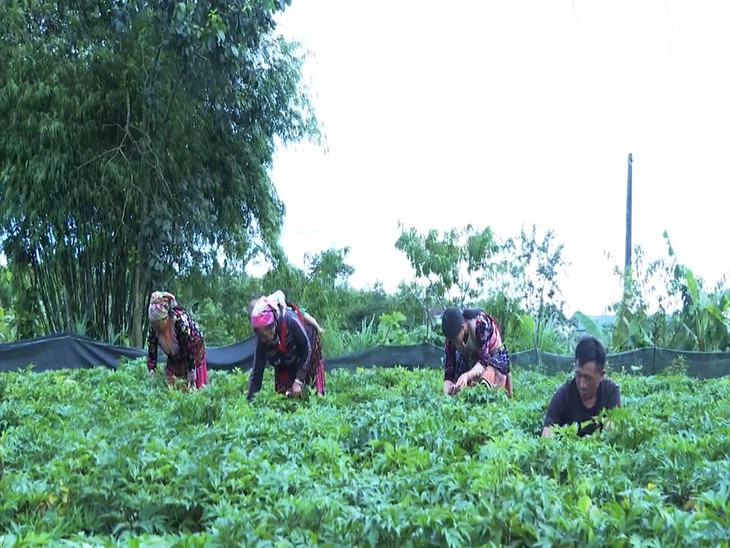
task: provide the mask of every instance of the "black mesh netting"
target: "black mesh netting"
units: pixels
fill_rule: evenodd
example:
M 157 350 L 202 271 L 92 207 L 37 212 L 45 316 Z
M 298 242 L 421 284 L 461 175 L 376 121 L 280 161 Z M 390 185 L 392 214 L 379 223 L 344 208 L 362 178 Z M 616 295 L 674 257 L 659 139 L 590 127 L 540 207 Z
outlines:
M 18 342 L 0 344 L 0 371 L 16 371 L 30 366 L 36 371 L 103 366 L 114 369 L 122 359 L 134 359 L 146 356 L 144 349 L 117 346 L 69 333 L 61 333 Z M 666 370 L 686 371 L 688 375 L 703 378 L 709 378 L 730 375 L 730 352 L 692 352 L 653 348 L 648 348 L 608 355 L 608 367 L 612 370 L 628 370 L 639 371 L 644 374 L 656 374 Z M 438 368 L 442 366 L 443 348 L 429 344 L 420 344 L 405 346 L 379 346 L 346 356 L 329 358 L 325 356 L 325 368 L 388 367 L 401 366 L 409 368 L 424 367 Z M 247 370 L 251 367 L 255 345 L 255 339 L 249 339 L 223 347 L 208 347 L 205 352 L 209 369 L 229 371 L 235 369 Z M 566 372 L 572 370 L 574 360 L 572 356 L 564 356 L 533 351 L 510 353 L 513 367 L 532 367 L 538 364 L 548 373 Z

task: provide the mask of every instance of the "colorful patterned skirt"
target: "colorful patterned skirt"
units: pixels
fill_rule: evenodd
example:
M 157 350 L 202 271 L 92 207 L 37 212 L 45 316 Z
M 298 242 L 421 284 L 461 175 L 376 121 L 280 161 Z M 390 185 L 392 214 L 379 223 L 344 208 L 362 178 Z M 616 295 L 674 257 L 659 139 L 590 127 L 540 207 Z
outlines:
M 178 379 L 187 380 L 187 362 L 179 357 L 174 358 L 168 357 L 165 370 L 165 373 L 169 383 L 174 384 Z M 205 358 L 204 356 L 196 371 L 195 387 L 200 388 L 208 383 L 207 373 L 207 366 Z
M 306 333 L 311 343 L 311 355 L 307 375 L 304 381 L 304 386 L 312 387 L 318 395 L 324 395 L 325 391 L 325 371 L 319 335 L 311 325 L 305 324 Z M 285 366 L 275 367 L 274 377 L 275 389 L 278 393 L 285 394 L 291 390 L 294 381 L 296 377 L 296 370 Z
M 470 383 L 471 386 L 479 384 L 492 388 L 503 388 L 510 399 L 512 396 L 512 384 L 509 355 L 504 345 L 489 356 L 488 365 L 485 365 L 484 370 L 481 376 Z
M 503 388 L 510 399 L 512 396 L 512 385 L 511 372 L 506 375 L 496 370 L 492 365 L 485 367 L 484 371 L 478 380 L 473 381 L 473 384 L 481 384 L 490 388 Z

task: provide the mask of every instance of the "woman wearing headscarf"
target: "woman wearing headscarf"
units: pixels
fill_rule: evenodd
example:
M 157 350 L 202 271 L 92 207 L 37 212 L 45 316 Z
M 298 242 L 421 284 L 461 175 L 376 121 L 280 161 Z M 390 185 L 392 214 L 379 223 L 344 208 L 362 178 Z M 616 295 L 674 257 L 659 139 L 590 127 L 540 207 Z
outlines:
M 269 295 L 255 298 L 250 301 L 248 307 L 248 315 L 250 316 L 253 310 L 260 298 L 266 298 L 274 307 L 275 314 L 279 314 L 281 310 L 287 307 L 292 308 L 295 306 L 287 301 L 285 295 L 280 289 Z M 315 318 L 308 313 L 304 307 L 298 306 L 297 308 L 304 323 L 312 326 L 320 336 L 324 334 L 324 330 Z
M 447 308 L 442 315 L 442 332 L 445 337 L 444 356 L 444 393 L 454 395 L 464 388 L 480 384 L 490 387 L 500 387 L 504 389 L 508 397 L 512 397 L 512 384 L 509 355 L 503 341 L 496 322 L 493 318 L 481 309 L 471 309 Z
M 186 379 L 189 387 L 200 388 L 207 384 L 207 371 L 204 340 L 200 328 L 185 309 L 179 305 L 171 293 L 157 291 L 151 294 L 148 312 L 149 321 L 147 368 L 152 373 L 156 368 L 159 347 L 167 356 L 165 372 L 168 379 L 171 383 L 178 379 Z
M 262 297 L 251 307 L 250 317 L 252 327 L 257 340 L 252 368 L 249 378 L 248 401 L 261 389 L 264 369 L 267 362 L 274 367 L 274 383 L 276 392 L 295 397 L 300 396 L 304 386 L 312 386 L 318 394 L 323 395 L 325 389 L 324 368 L 318 331 L 311 324 L 305 323 L 298 309 L 288 306 L 281 306 L 281 300 Z

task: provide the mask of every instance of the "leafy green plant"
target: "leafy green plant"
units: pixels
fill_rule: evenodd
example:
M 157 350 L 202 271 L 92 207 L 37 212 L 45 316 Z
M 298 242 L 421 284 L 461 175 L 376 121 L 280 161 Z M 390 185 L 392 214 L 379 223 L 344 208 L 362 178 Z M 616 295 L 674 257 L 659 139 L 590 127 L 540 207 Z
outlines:
M 190 308 L 192 314 L 202 329 L 206 344 L 213 346 L 221 346 L 231 344 L 243 340 L 249 334 L 247 312 L 247 308 L 242 306 L 236 310 L 225 312 L 221 302 L 215 302 L 210 297 L 206 297 L 202 301 L 193 303 Z
M 619 351 L 651 346 L 701 351 L 722 350 L 730 347 L 730 321 L 727 316 L 730 309 L 730 290 L 725 279 L 719 281 L 714 291 L 707 291 L 702 280 L 696 277 L 692 269 L 678 261 L 668 235 L 664 232 L 667 249 L 667 257 L 648 262 L 640 247 L 635 247 L 633 268 L 626 272 L 616 266 L 615 272 L 622 281 L 623 295 L 622 300 L 613 305 L 616 316 L 611 345 L 614 350 Z M 649 302 L 653 299 L 658 303 L 658 311 L 650 313 Z
M 211 371 L 209 387 L 187 393 L 168 386 L 161 374 L 149 379 L 142 360 L 123 364 L 118 370 L 95 369 L 34 373 L 27 371 L 0 375 L 0 535 L 3 543 L 24 545 L 153 546 L 308 545 L 567 545 L 593 546 L 672 545 L 722 546 L 727 541 L 730 452 L 730 378 L 688 381 L 680 376 L 611 375 L 622 389 L 622 407 L 605 413 L 612 426 L 588 438 L 577 438 L 574 427 L 563 427 L 555 439 L 538 438 L 547 402 L 564 377 L 551 377 L 520 368 L 514 371 L 516 397 L 509 401 L 501 391 L 477 387 L 453 397 L 443 396 L 441 370 L 371 369 L 329 371 L 326 395 L 296 401 L 274 394 L 270 369 L 265 374 L 264 389 L 251 404 L 245 402 L 246 374 Z
M 660 372 L 660 374 L 672 376 L 673 375 L 685 375 L 687 371 L 687 363 L 685 357 L 679 354 L 670 364 L 670 365 Z
M 709 293 L 705 291 L 700 280 L 696 279 L 691 269 L 685 267 L 681 270 L 684 280 L 682 285 L 683 297 L 683 308 L 681 313 L 684 341 L 679 341 L 679 348 L 685 348 L 689 347 L 701 351 L 730 349 L 730 320 L 727 315 L 730 310 L 730 289 L 723 290 L 719 288 L 715 293 Z
M 604 347 L 610 347 L 610 333 L 607 333 L 605 329 L 596 324 L 589 316 L 580 311 L 576 311 L 575 316 L 585 329 L 587 334 L 594 337 L 603 343 Z
M 323 349 L 328 355 L 337 356 L 358 352 L 372 347 L 377 345 L 377 330 L 375 317 L 371 317 L 370 319 L 362 319 L 360 329 L 352 331 L 337 331 L 330 326 L 331 322 L 326 322 L 326 330 L 325 334 L 322 338 Z
M 438 299 L 445 300 L 452 296 L 460 307 L 468 301 L 473 301 L 483 296 L 485 284 L 500 266 L 496 258 L 501 248 L 490 227 L 478 230 L 470 224 L 461 229 L 451 229 L 440 234 L 434 229 L 423 235 L 414 228 L 406 228 L 399 222 L 401 233 L 394 247 L 406 255 L 418 278 L 424 280 L 428 285 L 427 295 L 431 294 Z
M 557 327 L 558 316 L 556 312 L 562 313 L 563 302 L 561 298 L 561 290 L 558 283 L 558 275 L 564 272 L 569 265 L 563 257 L 563 244 L 557 244 L 554 230 L 548 230 L 539 238 L 536 225 L 533 224 L 529 231 L 522 227 L 517 238 L 511 239 L 506 247 L 511 253 L 509 275 L 514 293 L 523 296 L 525 310 L 535 318 L 534 340 L 533 348 L 544 350 L 543 339 L 545 325 L 549 321 L 553 330 Z
M 0 306 L 0 343 L 14 341 L 17 335 L 17 331 L 15 323 L 15 316 L 9 311 L 7 312 Z

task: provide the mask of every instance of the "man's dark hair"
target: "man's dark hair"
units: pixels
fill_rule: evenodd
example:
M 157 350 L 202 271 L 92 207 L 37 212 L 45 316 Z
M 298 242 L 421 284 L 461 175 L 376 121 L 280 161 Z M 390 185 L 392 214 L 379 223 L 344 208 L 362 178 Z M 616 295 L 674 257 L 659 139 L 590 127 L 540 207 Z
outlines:
M 461 330 L 464 320 L 464 316 L 461 309 L 453 307 L 445 309 L 442 315 L 442 332 L 445 337 L 451 339 Z
M 604 370 L 606 361 L 606 351 L 602 343 L 594 337 L 590 336 L 581 339 L 577 345 L 575 351 L 576 366 L 580 367 L 591 361 L 595 362 L 597 369 Z

